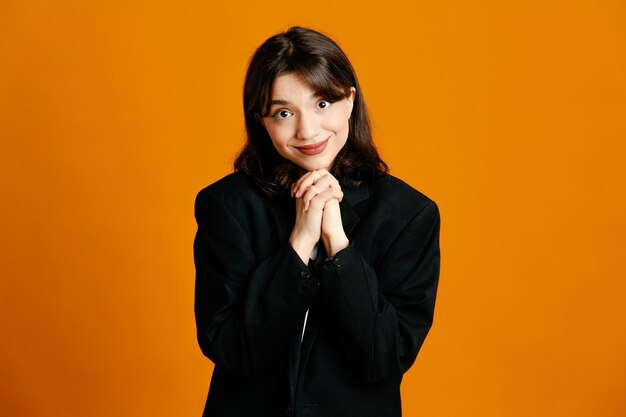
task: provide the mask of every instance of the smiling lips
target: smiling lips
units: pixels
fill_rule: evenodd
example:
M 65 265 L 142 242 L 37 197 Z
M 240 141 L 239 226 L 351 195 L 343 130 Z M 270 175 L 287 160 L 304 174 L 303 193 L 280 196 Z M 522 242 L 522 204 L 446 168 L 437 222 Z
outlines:
M 295 148 L 302 153 L 306 155 L 315 155 L 320 153 L 323 152 L 327 145 L 329 139 L 324 140 L 324 141 L 311 145 L 301 146 Z

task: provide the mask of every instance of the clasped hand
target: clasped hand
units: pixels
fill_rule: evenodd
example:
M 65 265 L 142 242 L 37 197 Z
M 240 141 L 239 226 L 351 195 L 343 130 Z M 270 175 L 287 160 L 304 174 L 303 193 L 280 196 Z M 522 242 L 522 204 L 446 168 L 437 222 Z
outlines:
M 343 193 L 337 179 L 324 169 L 306 172 L 296 183 L 291 185 L 291 196 L 296 198 L 296 221 L 290 239 L 290 243 L 303 261 L 307 263 L 312 250 L 315 245 L 321 238 L 327 253 L 332 256 L 349 245 L 349 241 L 343 228 L 339 203 L 343 198 Z

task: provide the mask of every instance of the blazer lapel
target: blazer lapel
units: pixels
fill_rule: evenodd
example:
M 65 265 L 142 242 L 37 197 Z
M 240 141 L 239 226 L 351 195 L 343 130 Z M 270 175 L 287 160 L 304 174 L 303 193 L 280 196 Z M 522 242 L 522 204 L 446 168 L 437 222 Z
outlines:
M 365 184 L 355 190 L 347 189 L 344 190 L 344 197 L 340 205 L 343 227 L 348 239 L 354 228 L 359 221 L 359 217 L 353 208 L 363 201 L 369 198 L 369 191 L 368 186 Z

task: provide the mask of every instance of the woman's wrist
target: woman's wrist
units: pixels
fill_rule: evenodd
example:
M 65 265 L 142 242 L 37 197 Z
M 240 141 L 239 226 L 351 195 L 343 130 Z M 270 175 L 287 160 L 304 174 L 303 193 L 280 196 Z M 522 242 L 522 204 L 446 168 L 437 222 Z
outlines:
M 310 255 L 314 247 L 317 242 L 311 242 L 306 239 L 298 238 L 292 234 L 289 240 L 289 242 L 294 250 L 305 264 L 308 264 Z
M 327 254 L 332 257 L 338 252 L 348 247 L 349 245 L 349 240 L 345 234 L 346 233 L 342 233 L 338 235 L 323 235 L 322 238 Z

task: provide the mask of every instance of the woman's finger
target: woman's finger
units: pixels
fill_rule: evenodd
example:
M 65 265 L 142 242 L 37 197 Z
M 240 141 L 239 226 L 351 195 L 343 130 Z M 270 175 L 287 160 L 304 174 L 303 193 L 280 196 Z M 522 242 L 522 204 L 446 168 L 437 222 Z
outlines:
M 331 174 L 327 170 L 322 168 L 322 169 L 311 171 L 300 178 L 297 183 L 297 187 L 299 190 L 300 194 L 304 193 L 308 187 L 317 182 L 321 178 L 327 175 L 329 175 L 333 178 Z M 298 193 L 298 190 L 295 191 Z
M 324 188 L 329 187 L 336 189 L 340 191 L 341 187 L 338 180 L 332 175 L 332 174 L 328 173 L 319 178 L 314 184 L 319 185 Z
M 300 177 L 296 182 L 292 184 L 292 197 L 295 197 L 297 192 L 298 191 L 300 186 L 304 180 L 313 174 L 313 171 L 309 171 Z
M 293 196 L 298 198 L 302 196 L 311 185 L 315 184 L 319 184 L 323 188 L 329 185 L 336 188 L 341 189 L 341 187 L 337 179 L 325 169 L 319 169 L 321 170 L 312 171 L 302 176 L 296 183 L 294 190 Z
M 318 194 L 322 192 L 331 187 L 325 186 L 321 184 L 315 183 L 308 188 L 302 196 L 301 198 L 305 204 L 304 211 L 308 211 L 310 200 Z
M 327 188 L 331 188 L 337 192 L 336 195 L 341 196 L 337 198 L 341 201 L 343 197 L 342 189 L 338 181 L 332 174 L 328 173 L 318 179 L 313 185 L 318 187 L 322 190 Z
M 335 198 L 337 198 L 339 202 L 343 200 L 343 193 L 340 186 L 338 182 L 332 175 L 328 173 L 319 179 L 308 188 L 301 197 L 305 204 L 304 210 L 307 211 L 308 209 L 310 200 L 316 195 L 325 190 L 329 188 L 333 190 L 333 194 Z
M 322 210 L 327 202 L 332 199 L 336 199 L 340 194 L 342 197 L 342 192 L 333 189 L 329 187 L 323 191 L 315 195 L 310 201 L 309 206 L 317 210 Z
M 316 182 L 319 177 L 324 174 L 319 170 L 316 170 L 305 173 L 296 183 L 295 192 L 294 196 L 298 198 L 314 183 Z

